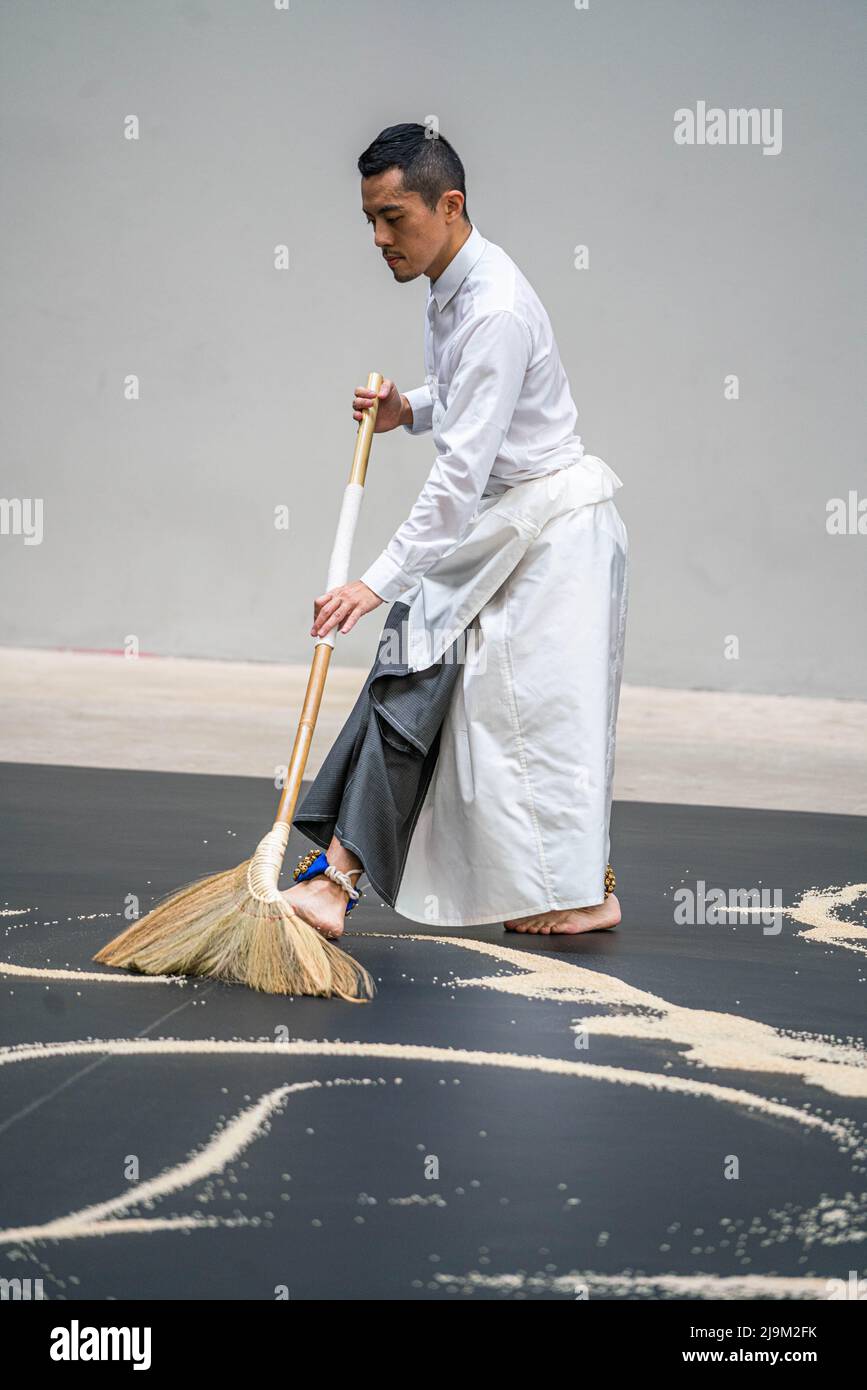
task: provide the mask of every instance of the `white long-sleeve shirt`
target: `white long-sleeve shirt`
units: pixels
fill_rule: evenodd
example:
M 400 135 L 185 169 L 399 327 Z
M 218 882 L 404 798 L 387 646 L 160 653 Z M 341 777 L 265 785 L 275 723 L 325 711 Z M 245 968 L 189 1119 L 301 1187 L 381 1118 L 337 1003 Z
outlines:
M 413 411 L 413 423 L 403 428 L 414 435 L 431 430 L 438 451 L 434 465 L 409 516 L 361 579 L 385 601 L 392 601 L 408 591 L 434 564 L 458 546 L 483 496 L 499 493 L 519 482 L 566 467 L 584 456 L 582 441 L 574 431 L 577 415 L 548 315 L 528 281 L 503 249 L 483 238 L 475 225 L 456 255 L 430 287 L 426 310 L 424 341 L 426 384 L 405 393 Z

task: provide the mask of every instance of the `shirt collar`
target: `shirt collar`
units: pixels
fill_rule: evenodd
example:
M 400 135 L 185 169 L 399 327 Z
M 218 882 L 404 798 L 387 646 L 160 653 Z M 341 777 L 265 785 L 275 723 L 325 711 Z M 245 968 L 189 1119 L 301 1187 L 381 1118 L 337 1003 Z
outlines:
M 474 224 L 469 236 L 449 263 L 430 287 L 429 304 L 431 299 L 435 300 L 440 311 L 444 308 L 456 292 L 485 249 L 488 244 Z

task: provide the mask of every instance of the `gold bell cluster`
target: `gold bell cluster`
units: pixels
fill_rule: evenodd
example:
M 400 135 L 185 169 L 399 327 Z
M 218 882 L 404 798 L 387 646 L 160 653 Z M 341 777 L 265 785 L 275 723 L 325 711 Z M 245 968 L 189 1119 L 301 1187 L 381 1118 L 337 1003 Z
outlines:
M 613 891 L 616 886 L 616 878 L 613 870 L 610 864 L 608 864 L 605 871 L 604 884 L 605 895 L 606 899 Z
M 319 857 L 320 851 L 315 849 L 308 852 L 300 857 L 293 872 L 293 876 L 296 881 L 311 865 L 315 859 Z

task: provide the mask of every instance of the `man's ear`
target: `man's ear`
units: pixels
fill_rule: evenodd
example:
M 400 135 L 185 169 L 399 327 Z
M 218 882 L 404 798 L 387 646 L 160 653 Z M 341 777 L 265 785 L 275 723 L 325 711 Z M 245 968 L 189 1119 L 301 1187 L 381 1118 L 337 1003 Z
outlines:
M 451 190 L 442 195 L 446 201 L 446 212 L 448 220 L 456 220 L 462 216 L 464 201 L 464 195 L 458 190 Z

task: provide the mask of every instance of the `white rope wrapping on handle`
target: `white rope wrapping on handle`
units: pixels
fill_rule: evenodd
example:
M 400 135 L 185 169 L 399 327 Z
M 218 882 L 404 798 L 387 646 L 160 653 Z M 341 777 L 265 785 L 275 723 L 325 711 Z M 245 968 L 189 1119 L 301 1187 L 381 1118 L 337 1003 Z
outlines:
M 331 554 L 326 585 L 326 592 L 348 582 L 352 545 L 360 511 L 364 488 L 360 483 L 348 483 L 344 492 L 336 535 Z M 337 629 L 335 626 L 326 636 L 318 638 L 315 646 L 325 643 L 334 648 Z

